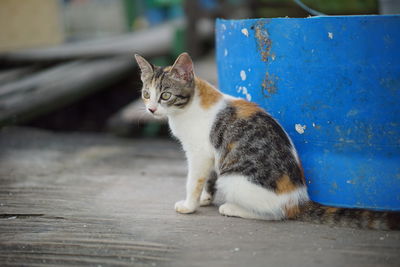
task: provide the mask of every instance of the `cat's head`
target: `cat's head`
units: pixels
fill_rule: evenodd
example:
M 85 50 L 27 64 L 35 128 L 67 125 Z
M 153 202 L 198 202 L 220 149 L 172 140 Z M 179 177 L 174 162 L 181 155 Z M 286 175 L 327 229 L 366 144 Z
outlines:
M 195 78 L 193 68 L 193 63 L 190 57 L 187 53 L 182 53 L 176 60 L 172 66 L 162 67 L 154 66 L 139 55 L 135 54 L 136 61 L 141 70 L 141 79 L 143 83 L 142 94 L 142 98 L 146 106 L 146 110 L 154 116 L 157 117 L 162 117 L 180 112 L 190 103 L 194 94 Z

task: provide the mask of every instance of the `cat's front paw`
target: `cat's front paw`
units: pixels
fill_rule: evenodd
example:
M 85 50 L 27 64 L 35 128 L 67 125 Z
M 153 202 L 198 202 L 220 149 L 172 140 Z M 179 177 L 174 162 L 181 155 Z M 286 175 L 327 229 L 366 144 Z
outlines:
M 200 202 L 200 206 L 208 206 L 212 204 L 212 199 L 210 198 L 203 198 L 205 199 L 201 199 Z
M 180 213 L 186 214 L 195 212 L 196 208 L 195 206 L 190 205 L 189 206 L 185 200 L 182 200 L 175 203 L 175 210 Z
M 201 195 L 200 202 L 200 206 L 206 206 L 211 205 L 212 201 L 212 196 L 207 192 L 203 191 Z

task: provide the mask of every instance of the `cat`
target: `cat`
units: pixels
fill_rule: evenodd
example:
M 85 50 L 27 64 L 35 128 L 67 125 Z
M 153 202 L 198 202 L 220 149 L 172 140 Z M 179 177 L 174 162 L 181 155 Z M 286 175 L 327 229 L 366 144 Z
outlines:
M 188 160 L 188 174 L 186 184 L 186 199 L 175 203 L 175 210 L 179 213 L 194 213 L 198 207 L 212 204 L 216 190 L 223 196 L 223 204 L 218 207 L 220 215 L 252 219 L 275 220 L 293 219 L 337 225 L 345 225 L 358 228 L 385 229 L 400 229 L 400 213 L 388 212 L 377 212 L 359 209 L 340 208 L 324 206 L 309 200 L 303 169 L 297 152 L 289 136 L 278 122 L 269 114 L 256 104 L 242 99 L 233 97 L 222 93 L 206 81 L 196 77 L 192 60 L 187 53 L 182 53 L 172 66 L 164 67 L 154 66 L 139 55 L 134 54 L 141 72 L 141 79 L 143 83 L 142 95 L 147 111 L 157 118 L 168 117 L 168 122 L 173 135 L 180 141 Z

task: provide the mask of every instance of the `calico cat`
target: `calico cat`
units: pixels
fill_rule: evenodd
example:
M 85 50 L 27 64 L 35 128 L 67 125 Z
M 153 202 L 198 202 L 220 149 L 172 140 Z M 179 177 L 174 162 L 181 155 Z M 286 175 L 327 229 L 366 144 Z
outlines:
M 165 68 L 152 65 L 139 55 L 134 55 L 141 70 L 141 78 L 143 83 L 142 96 L 147 109 L 154 117 L 167 117 L 172 132 L 180 141 L 186 154 L 188 165 L 188 173 L 186 185 L 186 199 L 175 203 L 175 210 L 180 213 L 194 213 L 198 207 L 211 204 L 216 190 L 224 197 L 224 203 L 218 207 L 221 215 L 255 219 L 274 220 L 295 219 L 338 225 L 345 225 L 360 228 L 385 229 L 400 229 L 400 213 L 376 212 L 358 209 L 348 209 L 323 206 L 309 200 L 303 171 L 300 160 L 291 139 L 277 121 L 256 104 L 224 94 L 205 81 L 195 76 L 191 58 L 186 52 L 178 57 L 173 65 Z

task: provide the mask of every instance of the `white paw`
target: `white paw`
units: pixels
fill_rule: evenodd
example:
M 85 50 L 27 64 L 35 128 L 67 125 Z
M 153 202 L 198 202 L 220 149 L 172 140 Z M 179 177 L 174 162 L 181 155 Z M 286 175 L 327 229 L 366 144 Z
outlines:
M 186 214 L 191 213 L 193 213 L 196 209 L 195 207 L 187 204 L 185 200 L 182 200 L 175 203 L 175 210 L 180 213 Z
M 203 191 L 201 195 L 200 202 L 200 206 L 207 206 L 211 204 L 212 202 L 212 198 L 211 194 L 210 194 L 204 190 Z
M 234 204 L 230 203 L 225 203 L 219 207 L 219 213 L 222 215 L 232 217 L 238 217 L 250 219 L 269 219 L 265 216 L 261 216 L 254 213 Z
M 219 212 L 221 215 L 228 216 L 234 216 L 233 213 L 234 215 L 234 210 L 233 206 L 227 203 L 223 204 L 219 207 Z
M 207 206 L 211 204 L 212 202 L 212 201 L 211 197 L 207 197 L 209 198 L 202 198 L 200 201 L 200 206 Z

